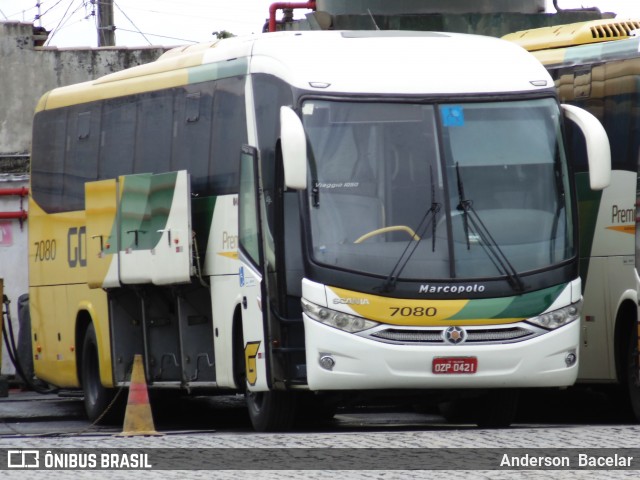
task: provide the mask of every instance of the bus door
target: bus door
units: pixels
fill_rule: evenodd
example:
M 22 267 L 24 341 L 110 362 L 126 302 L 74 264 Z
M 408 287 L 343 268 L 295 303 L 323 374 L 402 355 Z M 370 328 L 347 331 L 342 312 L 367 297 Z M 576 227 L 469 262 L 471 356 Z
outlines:
M 240 261 L 239 278 L 242 300 L 242 314 L 243 342 L 247 388 L 251 391 L 263 391 L 269 388 L 269 362 L 267 358 L 269 349 L 265 343 L 267 299 L 265 281 L 265 263 L 260 208 L 261 204 L 261 191 L 257 149 L 245 145 L 241 152 L 239 202 L 239 257 Z

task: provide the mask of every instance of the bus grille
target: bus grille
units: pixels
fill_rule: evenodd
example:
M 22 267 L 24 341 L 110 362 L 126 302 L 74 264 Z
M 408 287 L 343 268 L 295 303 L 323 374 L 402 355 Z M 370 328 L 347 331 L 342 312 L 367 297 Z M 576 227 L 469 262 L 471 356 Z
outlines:
M 630 37 L 633 30 L 640 29 L 640 22 L 634 21 L 626 21 L 622 22 L 613 22 L 599 25 L 595 25 L 590 28 L 592 36 L 595 39 Z
M 523 325 L 504 328 L 480 328 L 476 327 L 470 328 L 465 328 L 467 335 L 464 344 L 491 344 L 510 343 L 532 338 L 539 335 L 545 331 L 541 330 L 525 328 Z M 412 329 L 386 328 L 381 330 L 377 330 L 366 336 L 376 340 L 390 343 L 405 344 L 420 344 L 443 345 L 448 343 L 444 340 L 444 328 L 430 329 Z

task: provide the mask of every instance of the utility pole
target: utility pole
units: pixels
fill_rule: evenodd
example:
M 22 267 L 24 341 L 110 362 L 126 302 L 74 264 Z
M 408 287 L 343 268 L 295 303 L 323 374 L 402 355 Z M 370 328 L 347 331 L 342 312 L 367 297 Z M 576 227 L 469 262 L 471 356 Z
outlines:
M 98 3 L 98 47 L 107 46 L 115 46 L 115 30 L 113 10 L 113 0 L 92 0 L 92 3 Z

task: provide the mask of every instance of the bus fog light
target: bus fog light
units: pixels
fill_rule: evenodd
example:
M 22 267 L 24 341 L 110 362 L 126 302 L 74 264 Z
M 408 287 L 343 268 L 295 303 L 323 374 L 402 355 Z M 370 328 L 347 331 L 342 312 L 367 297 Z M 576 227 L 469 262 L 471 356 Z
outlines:
M 577 356 L 575 352 L 571 351 L 566 355 L 565 360 L 567 367 L 571 367 L 575 364 L 577 360 Z
M 324 369 L 327 370 L 331 371 L 335 365 L 336 362 L 332 356 L 325 354 L 324 354 L 320 356 L 319 361 L 320 366 Z

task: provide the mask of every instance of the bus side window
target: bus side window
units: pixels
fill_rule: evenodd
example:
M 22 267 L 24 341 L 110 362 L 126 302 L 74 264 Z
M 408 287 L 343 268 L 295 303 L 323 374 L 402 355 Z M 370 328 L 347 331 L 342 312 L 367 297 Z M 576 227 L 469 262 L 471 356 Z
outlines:
M 64 174 L 64 160 L 66 141 L 67 117 L 67 109 L 58 109 L 39 112 L 34 118 L 34 131 L 42 132 L 34 137 L 32 151 L 33 160 L 31 164 L 33 169 L 31 189 L 33 197 L 40 207 L 49 213 L 53 213 L 62 211 L 63 190 L 62 185 Z
M 206 82 L 177 89 L 174 101 L 174 119 L 173 142 L 171 150 L 171 163 L 170 170 L 176 171 L 186 169 L 191 174 L 191 190 L 195 195 L 208 193 L 208 182 L 211 166 L 211 142 L 201 140 L 210 138 L 212 126 L 212 110 L 215 82 Z
M 211 155 L 209 179 L 209 188 L 217 194 L 233 193 L 238 191 L 239 175 L 237 156 L 242 145 L 247 143 L 246 113 L 244 97 L 245 77 L 231 77 L 217 81 L 213 102 L 213 117 L 211 141 Z
M 134 173 L 157 173 L 169 171 L 172 140 L 173 114 L 173 94 L 170 90 L 137 95 L 137 119 L 135 145 Z
M 85 182 L 96 180 L 98 175 L 96 161 L 99 151 L 101 124 L 101 103 L 93 103 L 93 104 L 75 107 L 71 110 L 68 117 L 67 140 L 67 149 L 64 164 L 63 197 L 63 211 L 83 210 L 84 206 L 84 186 Z
M 119 176 L 133 173 L 134 155 L 135 124 L 137 112 L 136 103 L 129 98 L 119 98 L 105 102 L 102 112 L 102 131 L 98 167 L 98 179 L 115 178 Z

